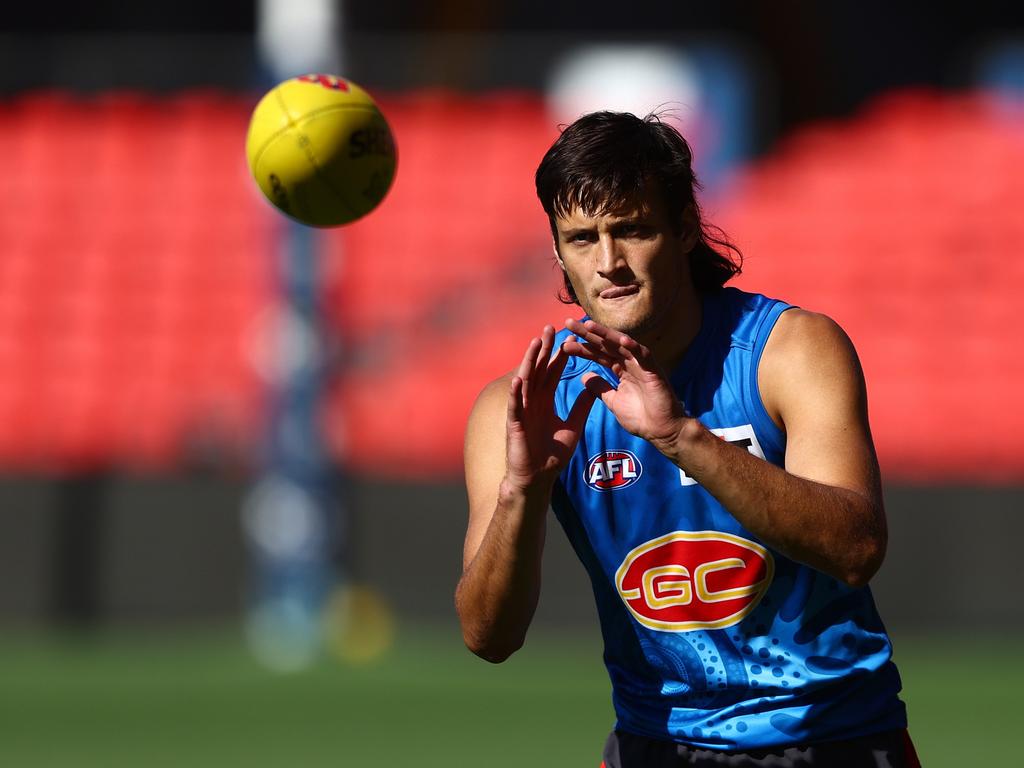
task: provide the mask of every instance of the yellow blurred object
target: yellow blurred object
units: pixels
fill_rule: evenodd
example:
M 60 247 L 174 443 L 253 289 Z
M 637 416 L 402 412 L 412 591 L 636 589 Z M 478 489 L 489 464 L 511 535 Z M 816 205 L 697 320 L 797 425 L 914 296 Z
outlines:
M 266 198 L 289 217 L 311 226 L 328 227 L 350 223 L 372 211 L 384 198 L 394 179 L 396 164 L 395 144 L 389 125 L 372 98 L 355 83 L 334 75 L 312 74 L 291 79 L 277 85 L 260 100 L 252 114 L 246 140 L 246 153 L 251 174 Z
M 347 663 L 360 664 L 370 663 L 387 653 L 394 644 L 395 632 L 395 622 L 393 614 L 385 599 L 375 590 L 367 586 L 351 585 L 338 589 L 329 599 L 325 611 L 325 642 L 328 649 L 334 656 Z

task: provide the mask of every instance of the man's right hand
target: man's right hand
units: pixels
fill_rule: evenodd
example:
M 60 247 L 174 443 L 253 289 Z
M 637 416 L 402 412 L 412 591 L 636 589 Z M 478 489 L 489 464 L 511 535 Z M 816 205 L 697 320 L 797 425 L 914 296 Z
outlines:
M 551 325 L 544 327 L 541 338 L 532 339 L 510 384 L 507 403 L 506 430 L 506 473 L 502 483 L 502 492 L 525 492 L 539 485 L 548 490 L 568 462 L 579 440 L 596 395 L 589 389 L 584 388 L 565 420 L 559 417 L 554 406 L 554 394 L 569 357 L 562 345 L 551 355 L 555 332 Z

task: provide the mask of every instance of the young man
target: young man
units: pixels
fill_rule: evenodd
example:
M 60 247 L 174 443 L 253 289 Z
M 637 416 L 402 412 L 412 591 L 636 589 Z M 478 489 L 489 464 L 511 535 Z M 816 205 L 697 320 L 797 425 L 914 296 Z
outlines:
M 864 381 L 854 348 L 842 330 L 827 317 L 722 285 L 740 268 L 709 244 L 732 247 L 701 221 L 689 147 L 675 130 L 656 119 L 604 112 L 585 116 L 564 130 L 536 171 L 538 195 L 551 223 L 555 249 L 569 295 L 587 314 L 557 334 L 551 325 L 530 343 L 517 370 L 485 387 L 468 421 L 465 450 L 470 516 L 456 601 L 467 647 L 488 661 L 501 662 L 522 645 L 539 597 L 546 512 L 550 504 L 592 579 L 618 722 L 604 748 L 606 768 L 696 765 L 761 766 L 916 766 L 890 643 L 866 585 L 885 556 L 886 530 L 878 468 L 869 429 Z

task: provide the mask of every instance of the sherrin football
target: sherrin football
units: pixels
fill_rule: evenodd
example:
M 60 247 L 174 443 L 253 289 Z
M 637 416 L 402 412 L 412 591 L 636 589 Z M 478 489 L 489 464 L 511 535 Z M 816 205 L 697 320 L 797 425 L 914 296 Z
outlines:
M 247 161 L 253 177 L 265 197 L 281 211 L 293 219 L 315 227 L 329 227 L 347 224 L 367 215 L 382 201 L 392 184 L 396 168 L 396 150 L 390 127 L 373 99 L 355 83 L 335 75 L 311 74 L 290 79 L 277 85 L 263 96 L 252 113 L 246 140 Z

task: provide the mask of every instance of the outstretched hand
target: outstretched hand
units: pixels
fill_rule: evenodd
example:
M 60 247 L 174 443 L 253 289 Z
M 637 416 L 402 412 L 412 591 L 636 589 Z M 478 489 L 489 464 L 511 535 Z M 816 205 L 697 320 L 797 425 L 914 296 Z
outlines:
M 589 387 L 583 390 L 565 420 L 559 417 L 554 406 L 554 397 L 556 389 L 569 357 L 564 344 L 551 356 L 556 331 L 549 325 L 544 328 L 541 338 L 532 339 L 510 386 L 507 409 L 506 430 L 506 481 L 521 489 L 526 489 L 538 482 L 552 482 L 567 464 L 578 442 L 597 393 Z
M 624 333 L 612 330 L 592 320 L 583 322 L 567 318 L 565 326 L 584 342 L 569 340 L 561 345 L 567 354 L 596 362 L 610 369 L 620 381 L 616 388 L 593 372 L 584 377 L 585 389 L 601 399 L 625 430 L 650 442 L 660 448 L 672 446 L 687 419 L 683 406 L 675 394 L 665 374 L 655 360 L 650 350 Z

